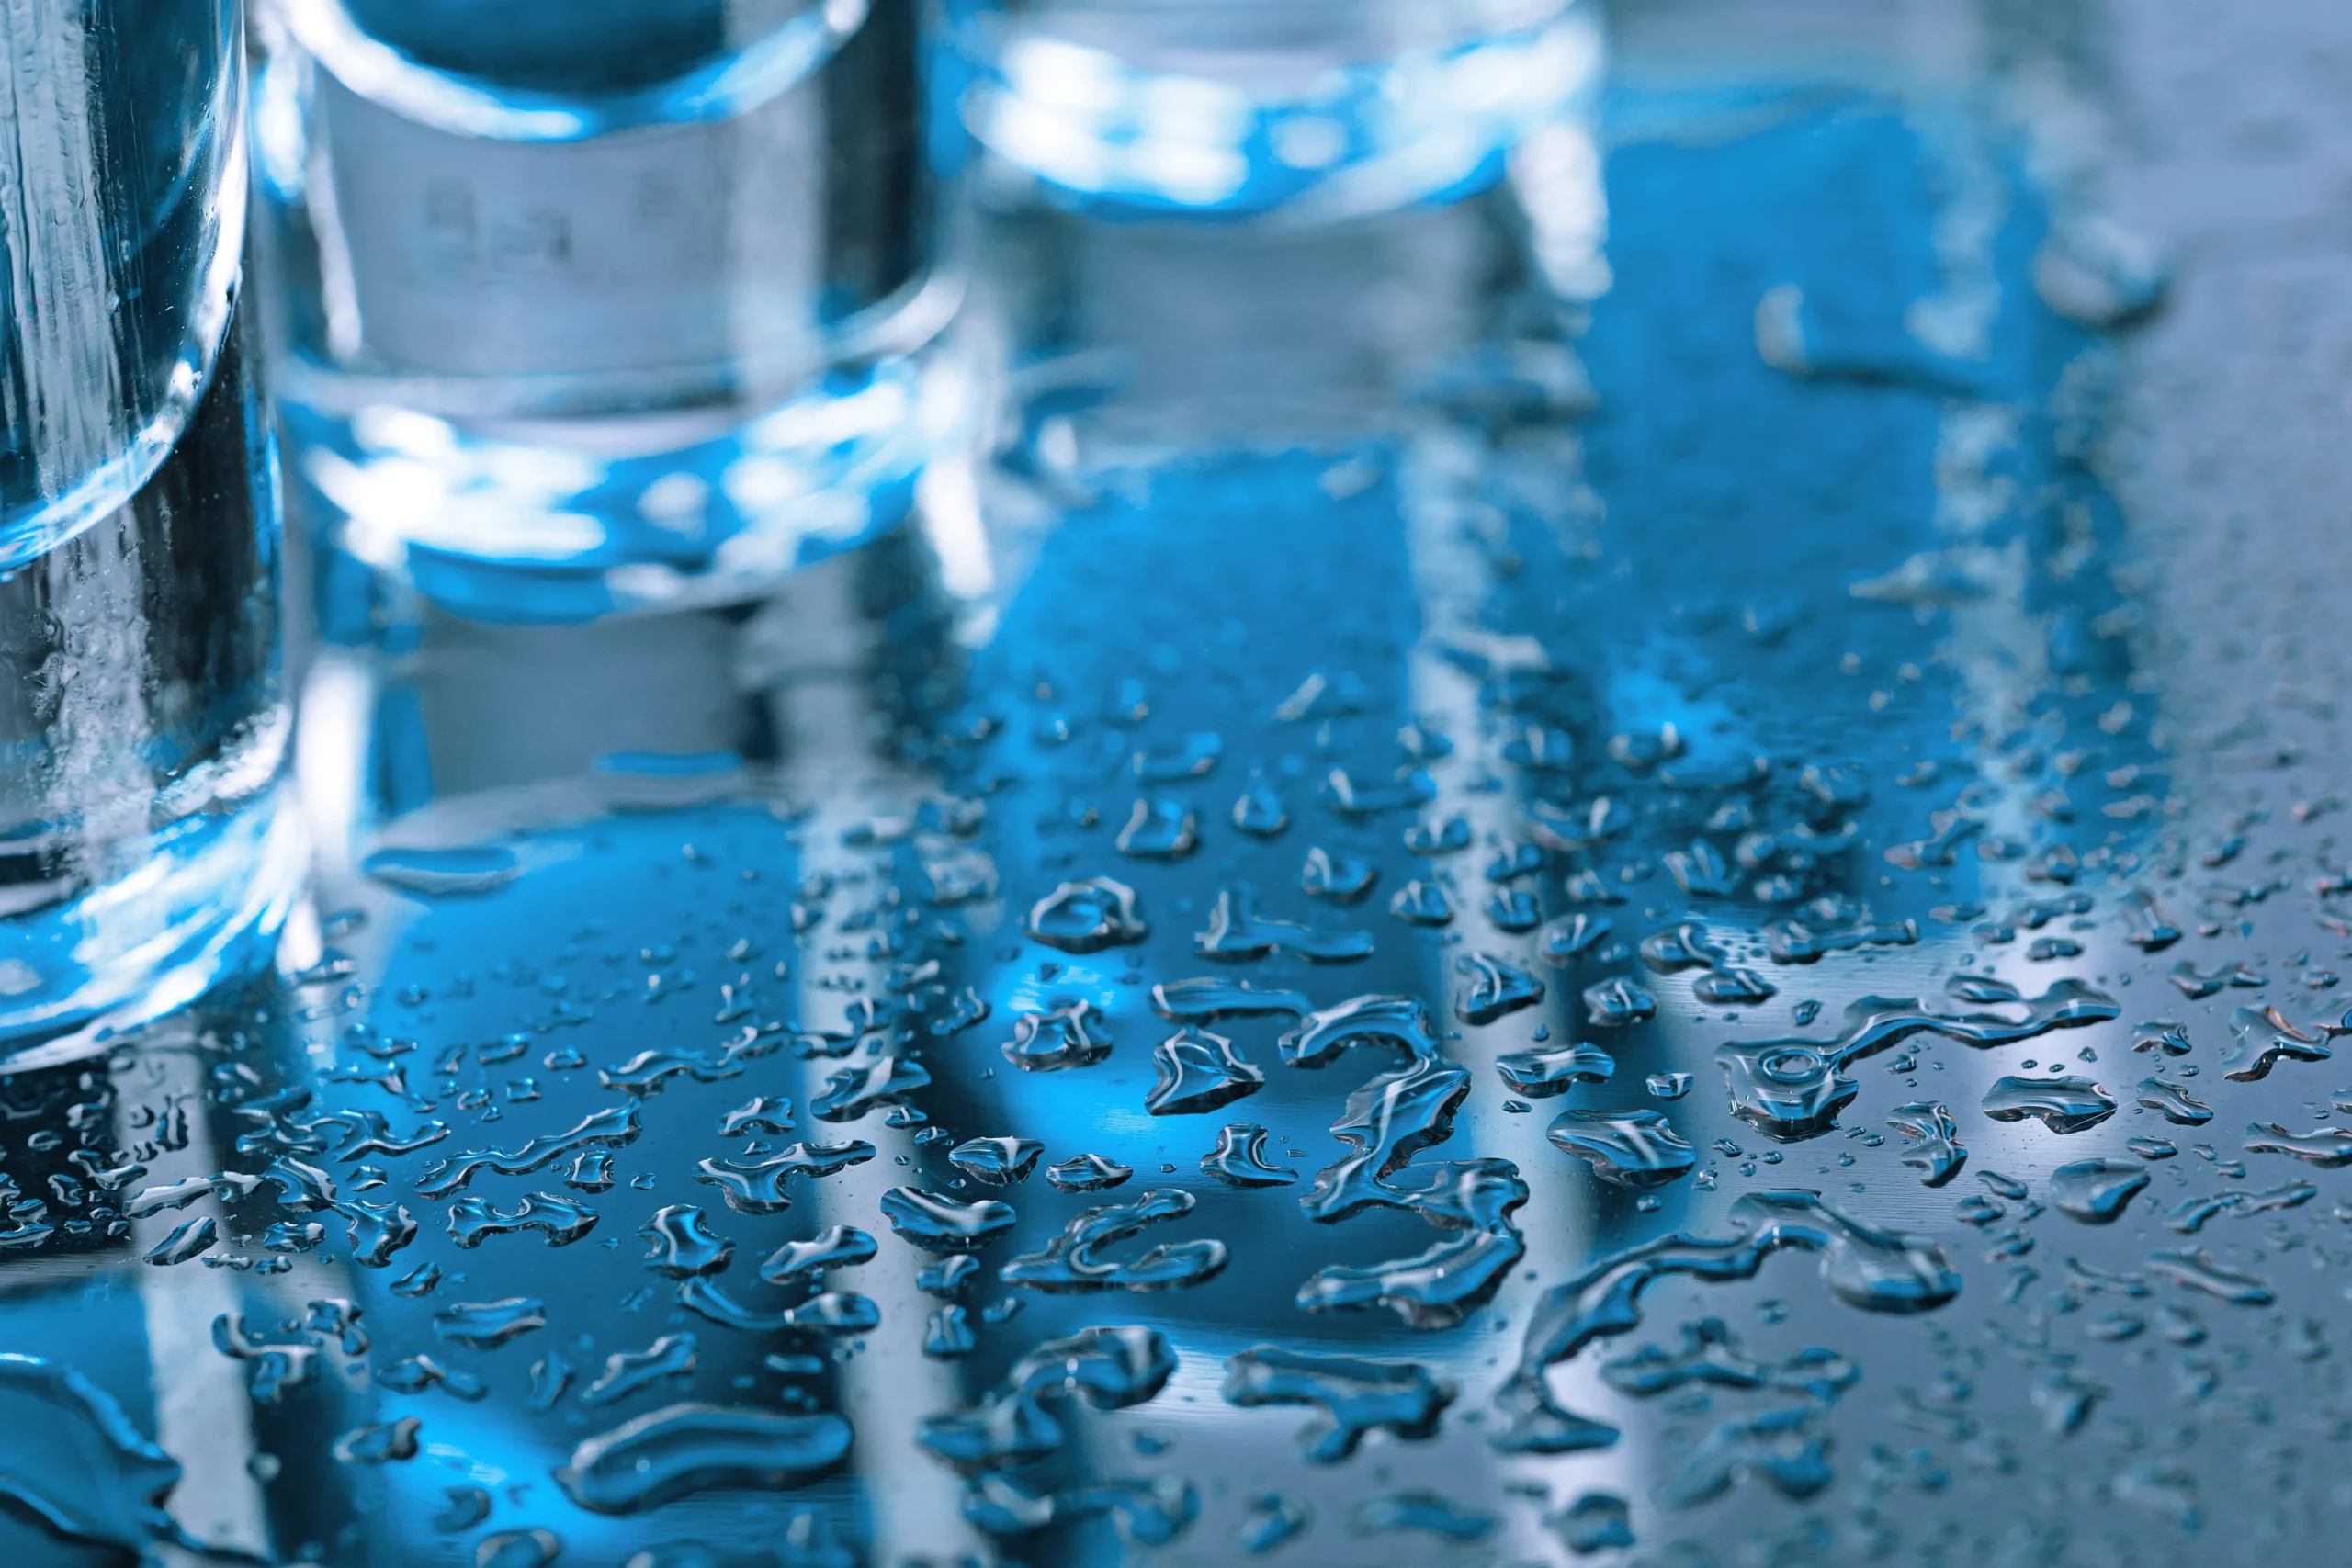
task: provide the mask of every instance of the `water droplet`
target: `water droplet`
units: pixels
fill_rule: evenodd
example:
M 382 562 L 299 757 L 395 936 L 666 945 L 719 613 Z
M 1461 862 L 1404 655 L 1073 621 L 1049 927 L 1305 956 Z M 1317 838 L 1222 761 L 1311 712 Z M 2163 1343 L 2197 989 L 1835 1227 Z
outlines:
M 1048 1168 L 1047 1179 L 1054 1187 L 1064 1191 L 1091 1191 L 1111 1189 L 1121 1185 L 1133 1177 L 1132 1168 L 1096 1154 L 1083 1153 Z
M 1183 1287 L 1211 1279 L 1224 1269 L 1230 1256 L 1224 1243 L 1211 1239 L 1157 1245 L 1130 1261 L 1102 1257 L 1102 1251 L 1140 1233 L 1149 1225 L 1188 1215 L 1196 1204 L 1193 1194 L 1175 1188 L 1148 1190 L 1131 1202 L 1091 1208 L 1079 1214 L 1040 1252 L 1016 1258 L 999 1269 L 1001 1282 L 1057 1293 L 1120 1289 L 1141 1292 Z
M 1262 1156 L 1268 1131 L 1261 1125 L 1245 1122 L 1229 1124 L 1220 1129 L 1215 1147 L 1200 1160 L 1201 1170 L 1234 1187 L 1248 1188 L 1285 1185 L 1297 1181 L 1297 1172 L 1290 1168 L 1270 1166 Z
M 732 1258 L 733 1244 L 710 1231 L 704 1211 L 692 1205 L 670 1205 L 658 1209 L 639 1233 L 654 1244 L 654 1250 L 646 1257 L 648 1267 L 674 1280 L 723 1272 Z
M 1404 1439 L 1426 1439 L 1435 1436 L 1442 1412 L 1455 1396 L 1455 1385 L 1416 1363 L 1374 1361 L 1347 1357 L 1297 1352 L 1261 1344 L 1228 1359 L 1222 1393 L 1227 1402 L 1245 1409 L 1277 1404 L 1311 1404 L 1321 1414 L 1298 1435 L 1302 1457 L 1313 1463 L 1335 1463 L 1353 1455 L 1365 1435 L 1380 1429 Z
M 1055 1071 L 1091 1066 L 1109 1056 L 1113 1043 L 1102 1016 L 1089 1000 L 1076 999 L 1057 1003 L 1047 1011 L 1027 1013 L 1015 1021 L 1013 1037 L 1001 1048 L 1006 1059 L 1025 1071 Z
M 2198 1291 L 2233 1304 L 2256 1307 L 2267 1306 L 2275 1300 L 2275 1293 L 2267 1282 L 2256 1275 L 2233 1270 L 2219 1265 L 2204 1248 L 2153 1252 L 2148 1256 L 2151 1269 L 2186 1289 Z
M 344 1463 L 380 1463 L 404 1461 L 414 1458 L 419 1450 L 418 1435 L 422 1421 L 412 1416 L 383 1424 L 364 1426 L 346 1431 L 334 1441 L 331 1450 L 334 1458 Z
M 1635 1545 L 1628 1505 L 1623 1498 L 1609 1493 L 1589 1492 L 1581 1494 L 1568 1506 L 1545 1517 L 1544 1522 L 1571 1551 L 1581 1556 Z
M 1196 732 L 1183 736 L 1178 747 L 1170 751 L 1136 751 L 1131 756 L 1130 770 L 1137 782 L 1148 784 L 1175 783 L 1205 776 L 1214 771 L 1223 756 L 1224 742 L 1216 732 Z
M 1309 849 L 1302 874 L 1301 886 L 1308 895 L 1337 904 L 1351 904 L 1361 901 L 1373 888 L 1378 877 L 1377 867 L 1367 859 L 1318 847 Z
M 2062 1213 L 2084 1224 L 2107 1224 L 2120 1217 L 2132 1201 L 2151 1179 L 2145 1168 L 2137 1162 L 2108 1158 L 2092 1158 L 2063 1165 L 2052 1172 L 2049 1186 L 2051 1202 Z
M 1996 1121 L 2015 1122 L 2030 1117 L 2040 1120 L 2052 1133 L 2064 1134 L 2078 1133 L 2104 1122 L 2115 1112 L 2117 1105 L 2098 1084 L 2080 1077 L 2033 1079 L 2004 1075 L 1987 1091 L 1982 1103 L 1985 1114 Z
M 2137 1087 L 2137 1104 L 2160 1112 L 2168 1121 L 2180 1125 L 2201 1125 L 2211 1121 L 2214 1114 L 2212 1110 L 2189 1093 L 2186 1087 L 2158 1075 L 2154 1075 L 2141 1080 Z
M 435 1314 L 434 1325 L 437 1337 L 480 1349 L 492 1349 L 525 1333 L 545 1325 L 544 1304 L 534 1298 L 512 1297 L 492 1302 L 457 1303 Z
M 893 1105 L 910 1092 L 931 1085 L 931 1075 L 918 1061 L 886 1055 L 859 1066 L 842 1069 L 831 1075 L 823 1090 L 809 1101 L 809 1113 L 820 1121 L 844 1122 L 857 1121 L 876 1108 Z
M 153 1265 L 168 1266 L 187 1262 L 208 1252 L 218 1242 L 218 1226 L 210 1215 L 201 1215 L 182 1223 L 142 1255 L 142 1261 Z
M 441 1534 L 459 1534 L 469 1531 L 487 1518 L 492 1511 L 492 1501 L 488 1490 L 476 1486 L 444 1487 L 445 1506 L 431 1521 L 432 1528 Z
M 1267 1553 L 1299 1537 L 1311 1526 L 1312 1511 L 1303 1500 L 1280 1493 L 1261 1493 L 1251 1499 L 1236 1538 L 1244 1551 L 1253 1555 Z
M 1611 932 L 1614 925 L 1608 918 L 1582 911 L 1551 920 L 1544 926 L 1536 941 L 1536 956 L 1548 964 L 1562 968 L 1595 950 Z
M 756 1096 L 743 1105 L 727 1112 L 721 1119 L 718 1130 L 722 1137 L 732 1137 L 755 1134 L 781 1134 L 790 1131 L 793 1124 L 793 1104 L 789 1097 Z
M 1388 811 L 1414 809 L 1428 804 L 1436 797 L 1436 786 L 1426 773 L 1417 769 L 1403 772 L 1393 783 L 1383 784 L 1362 783 L 1343 768 L 1332 768 L 1322 782 L 1322 795 L 1329 808 L 1340 817 L 1363 818 Z
M 1157 799 L 1139 799 L 1135 802 L 1130 816 L 1114 840 L 1114 847 L 1121 852 L 1139 858 L 1175 860 L 1190 855 L 1198 846 L 1197 818 L 1193 812 L 1178 802 Z
M 1709 1317 L 1681 1326 L 1680 1344 L 1671 1351 L 1653 1345 L 1603 1365 L 1602 1377 L 1614 1389 L 1635 1397 L 1651 1398 L 1693 1385 L 1795 1393 L 1824 1403 L 1832 1401 L 1860 1380 L 1860 1369 L 1834 1351 L 1818 1348 L 1804 1348 L 1781 1362 L 1759 1360 L 1745 1352 L 1721 1319 Z
M 1597 1176 L 1615 1186 L 1640 1189 L 1664 1185 L 1688 1173 L 1698 1162 L 1694 1149 L 1673 1130 L 1662 1113 L 1652 1110 L 1623 1111 L 1569 1110 L 1561 1113 L 1547 1129 L 1547 1137 L 1556 1146 L 1589 1162 Z
M 1899 1106 L 1888 1117 L 1888 1125 L 1916 1142 L 1902 1157 L 1902 1163 L 1921 1172 L 1921 1184 L 1932 1188 L 1946 1184 L 1963 1167 L 1968 1151 L 1959 1143 L 1957 1125 L 1945 1106 L 1939 1102 L 1920 1101 Z
M 1595 1027 L 1623 1027 L 1645 1021 L 1655 1015 L 1657 1003 L 1652 996 L 1628 977 L 1617 976 L 1589 986 L 1582 994 L 1589 1023 Z
M 690 1333 L 660 1336 L 644 1350 L 615 1352 L 606 1358 L 603 1371 L 581 1394 L 581 1404 L 594 1407 L 616 1403 L 662 1380 L 691 1374 L 697 1361 L 696 1337 Z
M 1108 878 L 1098 877 L 1062 884 L 1030 909 L 1024 928 L 1030 938 L 1063 952 L 1081 955 L 1145 941 L 1149 930 L 1138 915 L 1134 889 Z
M 539 1229 L 549 1247 L 565 1247 L 582 1238 L 594 1229 L 599 1218 L 596 1213 L 572 1201 L 542 1191 L 526 1194 L 513 1212 L 503 1211 L 489 1200 L 477 1196 L 462 1198 L 451 1205 L 447 1219 L 448 1233 L 461 1248 L 474 1248 L 491 1235 Z
M 783 1244 L 759 1266 L 759 1278 L 773 1285 L 791 1285 L 812 1280 L 831 1269 L 870 1262 L 877 1251 L 875 1237 L 854 1227 L 836 1224 L 819 1232 L 814 1237 Z
M 115 1546 L 143 1556 L 152 1543 L 176 1532 L 164 1504 L 182 1475 L 181 1465 L 135 1427 L 115 1400 L 77 1371 L 40 1357 L 0 1353 L 0 1429 L 11 1434 L 5 1462 L 5 1489 L 9 1500 L 60 1535 L 74 1540 Z
M 1433 1492 L 1413 1489 L 1368 1499 L 1353 1511 L 1350 1527 L 1361 1534 L 1410 1531 L 1431 1535 L 1446 1540 L 1464 1542 L 1481 1540 L 1491 1533 L 1497 1521 L 1490 1516 L 1470 1510 Z
M 484 1538 L 476 1547 L 473 1568 L 547 1568 L 560 1555 L 561 1542 L 558 1537 L 542 1528 L 522 1531 L 502 1532 Z
M 1234 1055 L 1229 1039 L 1187 1026 L 1154 1049 L 1155 1085 L 1146 1100 L 1146 1111 L 1154 1116 L 1207 1113 L 1254 1093 L 1263 1087 L 1263 1075 L 1258 1068 Z
M 835 1414 L 789 1416 L 747 1407 L 681 1403 L 646 1415 L 581 1442 L 555 1478 L 576 1505 L 606 1515 L 631 1513 L 714 1487 L 784 1488 L 802 1484 L 842 1459 L 852 1439 L 850 1425 Z
M 2352 1162 L 2352 1130 L 2337 1127 L 2322 1128 L 2297 1134 L 2280 1123 L 2248 1123 L 2244 1146 L 2248 1153 L 2285 1154 L 2324 1168 L 2335 1168 Z
M 1458 955 L 1454 966 L 1457 973 L 1471 977 L 1472 985 L 1456 998 L 1456 1013 L 1463 1021 L 1477 1027 L 1489 1024 L 1511 1013 L 1541 1003 L 1546 990 L 1543 982 L 1484 952 Z
M 1860 1089 L 1843 1069 L 1919 1032 L 1932 1032 L 1980 1049 L 2013 1043 L 2054 1029 L 2077 1027 L 2111 1020 L 2120 1011 L 2111 999 L 2074 979 L 2060 979 L 2041 998 L 2025 1001 L 2003 982 L 1979 983 L 1984 977 L 1955 977 L 1955 988 L 1971 999 L 2015 1002 L 2026 1010 L 2021 1021 L 1984 1013 L 1953 1015 L 1932 1012 L 1920 1000 L 1864 997 L 1847 1008 L 1845 1034 L 1832 1043 L 1790 1040 L 1731 1043 L 1717 1048 L 1716 1058 L 1724 1072 L 1735 1113 L 1774 1138 L 1795 1142 L 1825 1134 Z
M 567 1155 L 586 1147 L 620 1148 L 634 1143 L 642 1131 L 637 1104 L 633 1101 L 590 1114 L 565 1133 L 531 1139 L 521 1148 L 512 1152 L 494 1150 L 470 1152 L 428 1165 L 416 1188 L 422 1197 L 439 1198 L 462 1190 L 483 1169 L 512 1176 L 532 1174 Z
M 1419 823 L 1407 829 L 1404 836 L 1404 847 L 1410 852 L 1424 856 L 1434 856 L 1456 853 L 1468 849 L 1472 841 L 1472 831 L 1467 818 L 1457 815 L 1442 820 Z
M 1010 1186 L 1026 1179 L 1044 1150 L 1042 1142 L 1012 1135 L 972 1138 L 958 1145 L 949 1153 L 949 1162 L 967 1175 L 989 1185 Z
M 1158 1394 L 1176 1370 L 1177 1360 L 1169 1340 L 1159 1330 L 1134 1326 L 1089 1326 L 1069 1337 L 1041 1341 L 1017 1361 L 978 1408 L 937 1414 L 922 1420 L 917 1439 L 924 1449 L 967 1472 L 997 1470 L 1034 1462 L 1057 1451 L 1065 1440 L 1065 1430 L 1044 1405 L 1048 1397 L 1077 1395 L 1098 1409 L 1117 1410 L 1143 1403 Z
M 1232 962 L 1261 958 L 1280 949 L 1317 963 L 1351 963 L 1369 956 L 1374 945 L 1371 933 L 1363 931 L 1322 932 L 1298 923 L 1264 918 L 1257 912 L 1253 894 L 1247 886 L 1221 890 L 1210 912 L 1206 929 L 1193 935 L 1193 951 L 1201 955 Z
M 1879 1229 L 1847 1217 L 1808 1190 L 1781 1190 L 1748 1193 L 1735 1201 L 1730 1215 L 1747 1234 L 1721 1240 L 1675 1235 L 1654 1238 L 1601 1259 L 1541 1298 L 1527 1329 L 1517 1365 L 1496 1399 L 1505 1425 L 1491 1439 L 1506 1452 L 1566 1452 L 1607 1446 L 1616 1441 L 1616 1428 L 1565 1410 L 1556 1403 L 1546 1379 L 1547 1371 L 1599 1339 L 1628 1333 L 1642 1323 L 1641 1296 L 1658 1279 L 1679 1275 L 1716 1281 L 1752 1279 L 1770 1253 L 1792 1246 L 1821 1254 L 1823 1280 L 1840 1300 L 1865 1310 L 1902 1314 L 1932 1311 L 1956 1297 L 1962 1282 L 1939 1247 L 1928 1240 Z
M 1281 795 L 1262 774 L 1254 773 L 1243 793 L 1236 801 L 1229 816 L 1236 829 L 1261 838 L 1270 838 L 1282 832 L 1288 824 L 1287 808 Z
M 764 1160 L 753 1161 L 712 1157 L 696 1162 L 695 1181 L 718 1187 L 729 1208 L 740 1213 L 762 1215 L 778 1213 L 788 1207 L 790 1201 L 781 1186 L 786 1177 L 802 1176 L 820 1179 L 876 1157 L 876 1145 L 863 1140 L 851 1140 L 840 1145 L 797 1144 Z
M 1312 1010 L 1311 1004 L 1302 993 L 1285 990 L 1258 990 L 1245 982 L 1234 982 L 1216 977 L 1203 977 L 1154 985 L 1150 995 L 1154 1010 L 1173 1022 L 1207 1023 L 1225 1018 L 1286 1014 L 1300 1017 Z
M 1442 885 L 1431 880 L 1413 879 L 1398 888 L 1389 903 L 1389 914 L 1407 923 L 1425 927 L 1439 927 L 1448 923 L 1454 918 L 1451 902 Z
M 1496 1066 L 1504 1082 L 1512 1090 L 1533 1100 L 1556 1096 L 1578 1082 L 1596 1083 L 1608 1081 L 1615 1072 L 1615 1060 L 1609 1053 L 1592 1044 L 1577 1043 L 1565 1046 L 1509 1054 L 1498 1058 Z
M 494 845 L 447 849 L 388 848 L 372 852 L 362 862 L 362 873 L 394 888 L 430 897 L 450 897 L 490 893 L 509 885 L 521 874 L 522 863 L 513 852 Z
M 949 1252 L 984 1245 L 1010 1229 L 1015 1222 L 1015 1213 L 1010 1205 L 999 1200 L 982 1200 L 967 1204 L 944 1196 L 899 1186 L 886 1192 L 880 1201 L 882 1214 L 900 1239 L 930 1251 Z
M 2311 1063 L 2330 1060 L 2333 1055 L 2327 1046 L 2317 1042 L 2282 1033 L 2274 1036 L 2258 1052 L 2251 1062 L 2225 1072 L 2224 1077 L 2233 1081 L 2257 1081 L 2267 1077 L 2274 1066 L 2282 1061 Z

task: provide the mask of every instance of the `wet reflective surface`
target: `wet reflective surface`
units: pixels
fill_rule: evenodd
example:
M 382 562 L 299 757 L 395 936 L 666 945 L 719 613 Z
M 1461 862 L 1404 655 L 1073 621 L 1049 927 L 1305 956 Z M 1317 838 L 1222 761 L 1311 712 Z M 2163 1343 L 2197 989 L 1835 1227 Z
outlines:
M 2190 1563 L 2324 1560 L 2340 1515 L 2348 1096 L 2335 1073 L 2346 937 L 2328 592 L 2343 570 L 2319 406 L 2338 266 L 2292 228 L 2292 113 L 2230 108 L 2211 145 L 2277 184 L 2214 176 L 2188 130 L 2120 155 L 2098 138 L 2280 69 L 2281 38 L 2219 49 L 2161 6 L 2086 46 L 2044 14 L 1855 32 L 1835 62 L 1741 63 L 1732 24 L 1678 6 L 1619 16 L 1604 160 L 1608 291 L 1580 303 L 1539 265 L 1493 266 L 1568 191 L 1527 180 L 1363 240 L 1215 259 L 1299 304 L 1397 300 L 1391 262 L 1416 256 L 1408 333 L 1213 400 L 1209 304 L 1168 287 L 1142 310 L 1087 259 L 1172 248 L 1010 217 L 994 254 L 1060 256 L 1089 287 L 1050 333 L 1017 297 L 974 319 L 1019 349 L 993 446 L 927 484 L 920 525 L 807 572 L 760 606 L 536 632 L 432 621 L 396 655 L 313 664 L 300 748 L 323 864 L 275 981 L 179 1016 L 101 1058 L 17 1072 L 1 1083 L 4 1562 L 82 1564 L 211 1551 L 318 1564 L 1399 1563 Z M 2166 278 L 2112 217 L 2175 247 Z

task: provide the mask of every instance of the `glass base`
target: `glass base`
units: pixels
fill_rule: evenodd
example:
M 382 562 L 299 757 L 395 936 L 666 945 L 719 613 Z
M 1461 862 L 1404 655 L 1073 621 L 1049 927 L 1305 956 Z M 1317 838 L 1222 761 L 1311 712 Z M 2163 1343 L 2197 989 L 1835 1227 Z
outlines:
M 147 838 L 117 845 L 107 856 L 113 874 L 54 903 L 0 919 L 0 1066 L 17 1071 L 94 1053 L 121 1032 L 188 1004 L 220 983 L 251 974 L 267 963 L 308 864 L 307 837 L 286 787 L 277 784 L 235 813 L 195 815 Z
M 634 611 L 726 603 L 753 595 L 789 572 L 875 536 L 907 515 L 927 444 L 917 366 L 899 359 L 832 375 L 794 400 L 715 434 L 703 415 L 463 423 L 383 403 L 345 413 L 288 402 L 282 411 L 297 505 L 319 547 L 318 609 L 323 637 L 346 645 L 380 637 L 391 601 L 406 594 L 463 618 L 503 624 L 569 624 Z

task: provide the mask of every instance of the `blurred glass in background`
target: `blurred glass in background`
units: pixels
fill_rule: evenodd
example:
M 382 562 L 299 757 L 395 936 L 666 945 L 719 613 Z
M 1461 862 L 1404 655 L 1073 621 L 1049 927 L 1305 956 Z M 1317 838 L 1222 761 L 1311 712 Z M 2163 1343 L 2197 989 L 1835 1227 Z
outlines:
M 481 621 L 569 622 L 630 608 L 737 598 L 902 517 L 922 446 L 914 352 L 933 336 L 953 307 L 954 287 L 933 268 L 933 238 L 917 141 L 910 0 L 272 0 L 256 28 L 266 47 L 254 105 L 260 234 L 273 291 L 276 375 L 297 499 L 322 549 L 317 607 L 329 639 L 359 642 L 413 614 L 412 595 Z
M 0 71 L 13 132 L 0 155 L 0 1045 L 14 1047 L 119 1026 L 187 1000 L 262 948 L 283 917 L 301 858 L 293 822 L 276 809 L 289 720 L 279 685 L 276 472 L 243 346 L 238 304 L 246 201 L 241 7 L 232 0 L 105 5 L 35 0 L 0 11 Z

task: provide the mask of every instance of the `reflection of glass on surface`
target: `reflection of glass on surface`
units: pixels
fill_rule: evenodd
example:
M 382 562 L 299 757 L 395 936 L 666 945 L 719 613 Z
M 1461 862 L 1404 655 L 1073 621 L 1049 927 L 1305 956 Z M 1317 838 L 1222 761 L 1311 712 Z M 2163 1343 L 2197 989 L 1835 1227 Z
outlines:
M 274 787 L 288 727 L 277 692 L 277 514 L 272 470 L 235 317 L 245 196 L 241 9 L 233 4 L 96 8 L 42 2 L 0 17 L 0 62 L 13 133 L 0 158 L 0 241 L 8 270 L 0 311 L 0 1040 L 19 1046 L 93 1023 L 120 1025 L 191 998 L 209 980 L 243 964 L 281 918 L 300 858 Z
M 921 456 L 913 352 L 941 325 L 953 292 L 932 270 L 930 225 L 916 144 L 912 7 L 904 0 L 385 6 L 287 0 L 269 8 L 254 118 L 264 234 L 297 494 L 325 521 L 334 558 L 363 570 L 328 577 L 321 604 L 330 637 L 365 637 L 374 595 L 411 585 L 443 606 L 490 621 L 573 621 L 620 608 L 738 596 L 903 516 Z
M 997 197 L 1032 189 L 1057 205 L 1132 214 L 1283 215 L 1286 220 L 1324 221 L 1456 197 L 1496 181 L 1521 141 L 1592 92 L 1600 62 L 1599 25 L 1592 7 L 1577 0 L 1286 0 L 1274 4 L 1171 5 L 1062 0 L 997 6 L 979 0 L 951 0 L 938 80 L 942 116 L 958 116 L 980 146 L 980 189 Z

